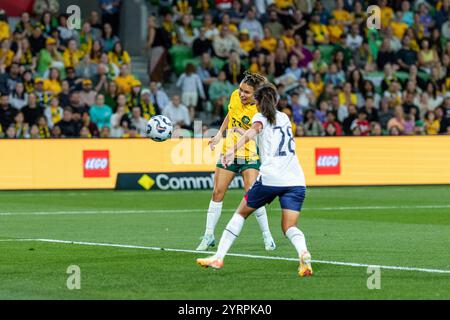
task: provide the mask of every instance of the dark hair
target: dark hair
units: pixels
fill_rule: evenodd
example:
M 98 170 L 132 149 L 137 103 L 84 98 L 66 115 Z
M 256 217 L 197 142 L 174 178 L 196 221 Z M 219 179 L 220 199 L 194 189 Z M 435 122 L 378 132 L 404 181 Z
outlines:
M 265 84 L 267 83 L 267 79 L 263 76 L 261 74 L 248 72 L 249 71 L 245 71 L 244 73 L 244 77 L 242 81 L 244 83 L 245 83 L 254 88 L 255 91 L 260 87 Z
M 254 97 L 257 102 L 259 106 L 260 111 L 264 117 L 266 117 L 270 124 L 274 124 L 276 119 L 276 114 L 277 96 L 278 94 L 275 86 L 270 83 L 265 83 L 254 92 Z

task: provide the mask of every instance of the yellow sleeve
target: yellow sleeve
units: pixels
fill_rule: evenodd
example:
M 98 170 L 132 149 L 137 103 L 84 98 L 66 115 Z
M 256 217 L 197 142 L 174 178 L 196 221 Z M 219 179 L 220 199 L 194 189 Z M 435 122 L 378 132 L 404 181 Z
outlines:
M 230 101 L 228 107 L 228 112 L 231 117 L 235 112 L 235 108 L 237 103 L 238 103 L 239 99 L 239 94 L 238 90 L 236 90 L 231 94 Z

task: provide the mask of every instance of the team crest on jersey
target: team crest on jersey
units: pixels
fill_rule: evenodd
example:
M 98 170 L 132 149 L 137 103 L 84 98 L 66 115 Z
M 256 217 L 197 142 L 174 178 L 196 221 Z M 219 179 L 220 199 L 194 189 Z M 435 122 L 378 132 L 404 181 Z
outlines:
M 250 118 L 246 116 L 245 116 L 241 119 L 243 123 L 247 125 L 248 124 L 250 123 Z

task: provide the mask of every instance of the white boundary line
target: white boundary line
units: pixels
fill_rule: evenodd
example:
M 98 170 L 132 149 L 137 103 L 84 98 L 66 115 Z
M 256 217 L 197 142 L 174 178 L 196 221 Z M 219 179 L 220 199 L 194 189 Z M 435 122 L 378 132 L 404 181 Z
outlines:
M 101 243 L 77 241 L 60 240 L 52 239 L 0 239 L 0 242 L 43 242 L 50 243 L 69 244 L 91 246 L 113 247 L 118 248 L 122 248 L 137 249 L 159 251 L 204 254 L 211 254 L 211 252 L 205 251 L 200 251 L 181 249 L 166 248 L 147 246 L 128 245 L 122 244 Z M 380 269 L 423 272 L 430 273 L 435 273 L 450 274 L 450 270 L 434 269 L 413 267 L 391 266 L 367 264 L 344 262 L 320 260 L 311 260 L 315 263 L 356 267 L 379 267 Z M 246 258 L 271 260 L 294 261 L 298 262 L 298 259 L 294 258 L 279 257 L 273 256 L 266 256 L 246 254 L 229 253 L 228 256 L 242 257 Z
M 78 210 L 56 211 L 39 211 L 35 212 L 31 211 L 22 211 L 0 212 L 0 216 L 23 215 L 65 215 L 88 214 L 140 214 L 163 213 L 179 213 L 198 212 L 202 212 L 206 210 L 204 207 L 200 209 L 160 209 L 138 210 Z M 306 207 L 301 211 L 346 211 L 369 210 L 403 209 L 409 209 L 413 210 L 418 209 L 450 209 L 450 205 L 401 205 L 399 206 L 353 206 L 331 207 Z M 236 209 L 223 209 L 222 212 L 234 212 Z

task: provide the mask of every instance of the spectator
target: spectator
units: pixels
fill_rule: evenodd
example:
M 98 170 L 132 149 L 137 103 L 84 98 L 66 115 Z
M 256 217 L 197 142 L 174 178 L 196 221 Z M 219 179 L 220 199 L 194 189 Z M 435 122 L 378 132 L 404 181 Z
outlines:
M 267 56 L 271 53 L 268 50 L 262 47 L 262 43 L 260 39 L 258 38 L 256 38 L 253 40 L 254 44 L 253 48 L 249 53 L 249 57 L 251 58 L 255 57 L 257 58 L 261 55 Z
M 28 102 L 28 95 L 25 91 L 24 84 L 21 82 L 17 82 L 14 90 L 10 93 L 9 98 L 9 102 L 14 109 L 20 110 L 26 106 Z
M 42 115 L 43 116 L 39 116 L 37 123 L 38 123 L 39 133 L 40 137 L 45 139 L 46 138 L 50 138 L 51 136 L 51 131 L 48 125 L 47 119 L 46 116 Z
M 70 89 L 69 82 L 65 80 L 61 82 L 61 90 L 62 90 L 59 95 L 60 101 L 61 106 L 64 108 L 68 106 L 70 106 Z
M 367 115 L 367 120 L 370 122 L 378 122 L 379 120 L 378 112 L 374 105 L 375 105 L 374 100 L 375 99 L 371 96 L 368 96 L 365 101 L 365 106 L 361 109 L 364 110 Z
M 205 34 L 206 38 L 212 41 L 218 34 L 219 36 L 219 31 L 213 22 L 213 18 L 211 14 L 205 14 L 203 18 L 203 27 L 205 30 Z
M 391 135 L 401 135 L 404 133 L 405 129 L 405 121 L 403 108 L 400 106 L 396 106 L 395 109 L 394 113 L 394 117 L 389 120 L 387 124 L 387 128 Z
M 259 21 L 255 19 L 255 11 L 252 7 L 247 13 L 245 19 L 243 19 L 239 26 L 240 31 L 241 30 L 246 29 L 249 31 L 249 35 L 252 40 L 254 37 L 263 38 L 263 29 L 260 22 Z
M 238 39 L 233 35 L 230 32 L 227 26 L 223 26 L 220 31 L 219 35 L 214 38 L 213 42 L 213 46 L 215 54 L 220 58 L 224 59 L 228 58 L 231 51 L 242 52 Z
M 102 128 L 100 132 L 100 138 L 106 139 L 111 137 L 111 131 L 109 127 L 107 126 L 106 126 Z
M 151 98 L 151 92 L 149 89 L 145 89 L 141 91 L 141 95 L 140 104 L 142 110 L 142 114 L 145 119 L 148 120 L 153 116 L 161 114 L 161 110 L 152 103 Z
M 79 131 L 75 122 L 73 119 L 73 111 L 71 107 L 66 107 L 63 112 L 63 117 L 60 121 L 55 124 L 60 128 L 62 137 L 70 138 L 77 137 L 79 133 Z
M 89 107 L 93 105 L 95 103 L 95 99 L 97 95 L 97 93 L 93 88 L 92 84 L 92 80 L 88 79 L 86 79 L 82 81 L 82 90 L 79 95 L 80 97 L 80 103 Z
M 245 54 L 246 57 L 253 48 L 254 44 L 253 40 L 250 39 L 248 30 L 246 29 L 242 29 L 239 34 L 240 47 L 241 49 Z
M 108 83 L 108 87 L 107 91 L 105 95 L 105 104 L 111 107 L 114 112 L 117 108 L 117 107 L 118 87 L 116 83 L 117 82 L 112 81 Z
M 100 130 L 101 129 L 105 126 L 109 126 L 110 124 L 110 119 L 112 115 L 112 110 L 109 106 L 105 105 L 105 99 L 104 95 L 100 94 L 99 93 L 96 97 L 95 104 L 92 105 L 90 109 L 89 114 L 92 120 L 97 126 Z
M 317 44 L 328 44 L 329 42 L 329 32 L 327 27 L 321 21 L 320 15 L 316 12 L 312 14 L 311 22 L 309 24 L 309 29 L 307 32 L 308 37 L 311 37 L 314 43 Z
M 323 125 L 325 130 L 325 135 L 328 136 L 341 136 L 342 134 L 342 129 L 340 125 L 336 120 L 336 116 L 334 112 L 332 111 L 327 111 L 326 116 L 326 120 Z
M 122 120 L 126 114 L 125 111 L 125 107 L 123 106 L 119 106 L 116 110 L 116 112 L 111 116 L 110 121 L 110 125 L 111 131 L 110 133 L 112 138 L 118 138 L 122 137 L 124 133 L 124 129 L 122 126 Z
M 119 93 L 129 94 L 131 91 L 131 84 L 136 80 L 134 76 L 129 73 L 129 69 L 127 65 L 122 65 L 120 69 L 120 73 L 118 77 L 116 77 L 114 81 L 115 81 L 118 87 Z
M 86 127 L 82 127 L 79 133 L 80 138 L 86 139 L 88 138 L 92 138 L 92 136 L 88 128 Z
M 102 33 L 101 40 L 102 46 L 105 52 L 109 52 L 113 50 L 115 43 L 120 42 L 120 40 L 117 35 L 114 34 L 112 26 L 108 23 L 104 23 Z
M 203 86 L 199 76 L 195 72 L 195 68 L 193 64 L 187 64 L 185 71 L 180 77 L 177 82 L 177 87 L 180 87 L 182 91 L 182 95 L 181 100 L 184 105 L 188 106 L 190 114 L 191 120 L 193 120 L 195 115 L 195 109 L 198 103 L 199 94 L 201 99 L 205 99 L 206 98 Z
M 284 31 L 284 26 L 279 22 L 279 18 L 277 13 L 276 10 L 271 10 L 269 13 L 269 18 L 268 22 L 264 25 L 264 28 L 267 28 L 270 32 L 272 36 L 276 38 L 280 38 L 283 35 Z M 302 11 L 296 10 L 300 13 Z
M 46 73 L 50 68 L 54 68 L 63 69 L 64 65 L 63 57 L 57 49 L 57 41 L 52 37 L 47 38 L 45 43 L 46 47 L 40 51 L 37 70 L 40 75 L 45 77 L 47 75 Z
M 113 32 L 116 36 L 117 35 L 120 29 L 120 14 L 121 0 L 100 0 L 100 3 L 102 19 L 101 19 L 103 23 L 109 23 L 112 27 L 113 25 Z
M 43 115 L 43 111 L 42 108 L 38 107 L 37 102 L 36 96 L 34 93 L 30 93 L 27 98 L 27 105 L 22 109 L 20 110 L 23 112 L 24 116 L 24 121 L 30 125 L 31 126 L 38 123 L 37 122 L 38 118 Z
M 68 27 L 68 15 L 66 14 L 60 14 L 58 18 L 59 22 L 59 24 L 57 27 L 58 32 L 59 32 L 61 43 L 63 46 L 67 46 L 68 42 L 72 39 L 75 39 L 77 36 L 77 31 L 73 29 Z
M 48 79 L 44 80 L 44 91 L 45 91 L 52 95 L 58 95 L 60 94 L 62 90 L 61 86 L 60 73 L 58 69 L 56 68 L 51 68 L 49 71 L 49 75 Z
M 206 29 L 207 28 L 204 27 L 200 28 L 200 33 L 198 37 L 193 41 L 193 55 L 197 57 L 202 55 L 206 53 L 207 54 L 211 55 L 213 53 L 213 49 L 212 42 L 206 35 Z
M 303 124 L 304 131 L 306 136 L 323 136 L 325 133 L 324 129 L 322 125 L 319 121 L 317 121 L 313 110 L 310 109 L 305 112 L 304 121 L 304 126 Z
M 180 99 L 178 95 L 174 95 L 171 102 L 165 107 L 163 111 L 163 115 L 169 118 L 175 126 L 177 125 L 183 128 L 190 129 L 191 121 L 188 108 L 184 105 L 180 103 Z
M 313 56 L 313 60 L 309 62 L 307 67 L 310 72 L 313 73 L 319 72 L 319 73 L 323 74 L 327 71 L 328 67 L 325 61 L 323 61 L 320 50 L 318 49 L 317 48 L 314 52 Z
M 358 112 L 358 116 L 357 117 L 352 123 L 350 128 L 354 135 L 368 136 L 370 133 L 370 125 L 368 120 L 367 122 L 367 115 L 366 111 L 363 109 Z M 355 129 L 357 129 L 356 131 L 359 134 L 355 134 Z
M 218 74 L 218 79 L 211 84 L 208 91 L 208 95 L 212 102 L 214 107 L 214 115 L 216 120 L 220 119 L 226 110 L 229 102 L 229 98 L 235 88 L 226 78 L 226 74 L 223 70 Z
M 345 75 L 343 71 L 338 71 L 337 65 L 333 62 L 330 66 L 329 71 L 325 74 L 324 79 L 325 83 L 332 83 L 334 87 L 335 86 L 338 87 L 342 85 L 345 81 Z
M 123 49 L 121 42 L 117 41 L 119 42 L 114 43 L 113 50 L 108 53 L 108 57 L 110 62 L 114 64 L 120 68 L 125 65 L 129 65 L 131 63 L 131 59 L 127 51 Z
M 33 27 L 31 36 L 29 39 L 32 54 L 35 56 L 42 50 L 46 47 L 46 38 L 42 35 L 42 30 L 38 24 L 37 24 Z
M 91 117 L 89 112 L 86 111 L 82 113 L 82 117 L 81 120 L 80 127 L 87 128 L 89 131 L 90 137 L 99 137 L 100 135 L 99 130 L 97 124 L 92 121 L 91 122 Z M 109 126 L 105 126 L 102 128 L 107 127 Z
M 347 135 L 352 135 L 353 131 L 352 125 L 353 123 L 357 118 L 358 112 L 356 106 L 357 105 L 351 104 L 349 105 L 348 106 L 348 115 L 343 121 L 343 130 L 346 136 Z
M 212 63 L 211 57 L 210 54 L 206 52 L 202 54 L 201 58 L 201 62 L 197 69 L 197 73 L 201 80 L 206 91 L 207 91 L 209 87 L 213 82 L 217 81 L 217 73 L 218 73 L 217 69 Z
M 52 127 L 59 122 L 60 122 L 63 117 L 63 109 L 60 107 L 59 100 L 56 96 L 53 96 L 50 101 L 50 105 L 44 109 L 44 114 L 47 120 L 49 127 Z
M 20 110 L 16 115 L 14 119 L 15 122 L 14 125 L 15 130 L 16 134 L 16 138 L 20 138 L 21 139 L 30 137 L 29 129 L 29 125 L 24 120 L 24 116 L 23 114 Z
M 182 17 L 180 26 L 178 29 L 178 36 L 180 43 L 184 45 L 191 46 L 194 41 L 194 39 L 198 37 L 199 35 L 198 29 L 192 27 L 191 23 L 191 19 L 190 15 L 186 14 L 185 13 Z
M 64 138 L 64 136 L 63 136 L 61 128 L 57 125 L 56 125 L 52 128 L 51 133 L 51 138 L 56 139 Z
M 241 63 L 241 61 L 239 55 L 236 51 L 231 51 L 229 57 L 228 62 L 223 66 L 222 70 L 224 70 L 226 74 L 227 78 L 227 79 L 231 84 L 236 86 L 242 81 L 244 69 Z
M 41 138 L 39 130 L 39 127 L 35 124 L 31 126 L 30 133 L 30 139 L 39 139 Z
M 419 51 L 418 58 L 418 64 L 421 69 L 430 74 L 431 72 L 431 68 L 439 65 L 439 59 L 437 53 L 434 49 L 429 47 L 429 43 L 427 39 L 423 39 L 421 45 L 421 50 Z
M 9 102 L 9 96 L 7 95 L 3 95 L 1 96 L 0 97 L 0 126 L 3 128 L 7 128 L 12 124 L 14 123 L 14 119 L 18 111 L 11 106 Z
M 137 106 L 134 106 L 131 111 L 130 124 L 131 124 L 130 128 L 133 127 L 136 129 L 137 133 L 141 136 L 145 136 L 146 128 L 147 124 L 147 120 L 141 116 L 141 108 Z
M 440 124 L 439 120 L 436 119 L 436 116 L 434 112 L 432 111 L 428 111 L 425 116 L 425 121 L 424 125 L 426 134 L 429 135 L 436 135 L 439 133 L 440 129 Z
M 397 63 L 400 67 L 401 69 L 405 71 L 409 71 L 409 67 L 417 61 L 417 53 L 413 50 L 410 49 L 410 40 L 409 36 L 405 36 L 402 41 L 403 45 L 401 49 L 397 52 Z
M 150 84 L 151 97 L 151 101 L 155 108 L 159 108 L 159 110 L 163 111 L 167 105 L 169 105 L 170 101 L 167 95 L 163 90 L 158 88 L 158 84 L 156 82 L 152 81 Z

